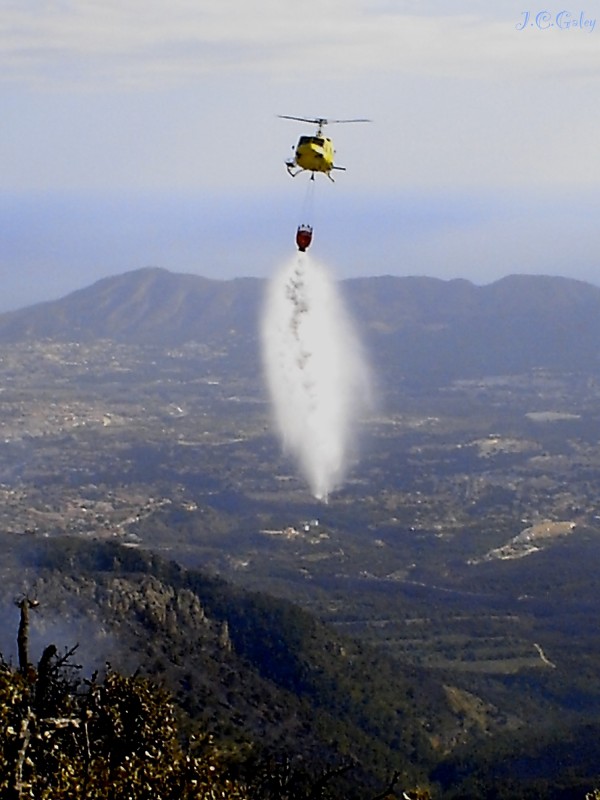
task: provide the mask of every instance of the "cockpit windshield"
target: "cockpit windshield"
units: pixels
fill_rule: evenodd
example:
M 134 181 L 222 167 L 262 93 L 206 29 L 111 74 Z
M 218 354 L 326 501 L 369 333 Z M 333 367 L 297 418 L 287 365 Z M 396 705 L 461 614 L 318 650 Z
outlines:
M 320 137 L 312 136 L 301 136 L 298 143 L 298 146 L 308 145 L 313 144 L 320 147 L 324 146 L 324 139 Z

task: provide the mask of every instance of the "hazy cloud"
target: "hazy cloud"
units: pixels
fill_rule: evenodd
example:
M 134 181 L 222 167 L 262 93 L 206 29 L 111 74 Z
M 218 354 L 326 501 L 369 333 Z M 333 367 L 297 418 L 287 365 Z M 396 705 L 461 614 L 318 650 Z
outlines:
M 24 3 L 11 0 L 0 9 L 0 58 L 3 79 L 46 84 L 101 84 L 108 80 L 125 86 L 164 85 L 187 81 L 210 70 L 237 70 L 268 71 L 283 79 L 298 70 L 331 78 L 384 70 L 423 75 L 490 76 L 501 68 L 510 74 L 527 70 L 532 74 L 574 75 L 592 63 L 600 66 L 600 51 L 593 36 L 583 32 L 516 31 L 521 11 L 476 14 L 473 3 L 460 3 L 452 13 L 437 3 L 368 3 L 355 0 L 304 0 L 301 5 L 283 4 L 277 0 L 257 0 L 253 4 L 237 0 L 205 0 L 200 4 L 192 0 L 174 0 L 167 5 L 161 0 L 105 0 L 101 2 Z

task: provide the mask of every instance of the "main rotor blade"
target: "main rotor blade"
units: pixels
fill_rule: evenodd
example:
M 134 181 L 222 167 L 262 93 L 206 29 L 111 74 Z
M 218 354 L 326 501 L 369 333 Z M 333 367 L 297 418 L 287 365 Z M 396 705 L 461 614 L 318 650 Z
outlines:
M 306 118 L 297 116 L 285 115 L 276 115 L 280 118 L 301 121 L 313 124 L 322 124 L 327 121 L 320 118 Z
M 328 124 L 351 123 L 358 123 L 369 122 L 372 120 L 363 118 L 349 119 L 343 119 L 311 118 L 287 115 L 276 115 L 280 118 L 295 120 L 315 124 L 319 126 L 323 126 Z
M 362 123 L 371 122 L 371 119 L 359 118 L 354 119 L 343 119 L 325 120 L 321 121 L 325 124 L 353 123 Z

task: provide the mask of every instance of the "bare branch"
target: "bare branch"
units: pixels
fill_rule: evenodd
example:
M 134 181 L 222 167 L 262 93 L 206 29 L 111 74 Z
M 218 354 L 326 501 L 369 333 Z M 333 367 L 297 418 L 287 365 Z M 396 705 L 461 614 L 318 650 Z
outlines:
M 15 790 L 17 799 L 23 797 L 23 792 L 26 787 L 23 778 L 23 768 L 26 756 L 26 752 L 30 742 L 31 736 L 30 724 L 34 719 L 34 714 L 29 708 L 27 714 L 22 720 L 19 736 L 22 742 L 18 755 L 15 773 Z
M 31 666 L 29 662 L 29 610 L 38 606 L 40 601 L 33 600 L 26 596 L 14 602 L 20 610 L 20 620 L 17 637 L 19 668 L 20 672 L 25 675 L 29 673 Z
M 349 771 L 354 768 L 355 764 L 351 762 L 341 766 L 327 770 L 326 770 L 313 785 L 309 796 L 309 800 L 318 800 L 321 796 L 323 790 L 329 781 Z
M 374 796 L 371 800 L 385 800 L 386 797 L 393 793 L 395 787 L 401 777 L 401 773 L 399 771 L 395 771 L 390 782 L 386 789 L 378 795 Z

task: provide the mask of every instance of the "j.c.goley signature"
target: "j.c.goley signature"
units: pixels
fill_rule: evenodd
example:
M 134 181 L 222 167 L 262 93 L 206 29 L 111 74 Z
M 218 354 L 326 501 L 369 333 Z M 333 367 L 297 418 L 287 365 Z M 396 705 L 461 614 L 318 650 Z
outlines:
M 545 10 L 533 13 L 529 11 L 522 12 L 523 19 L 514 27 L 518 30 L 523 30 L 527 27 L 532 27 L 541 30 L 546 30 L 554 28 L 561 30 L 572 30 L 577 29 L 592 32 L 595 28 L 596 22 L 596 18 L 586 18 L 585 12 L 574 13 L 564 10 L 555 13 Z

